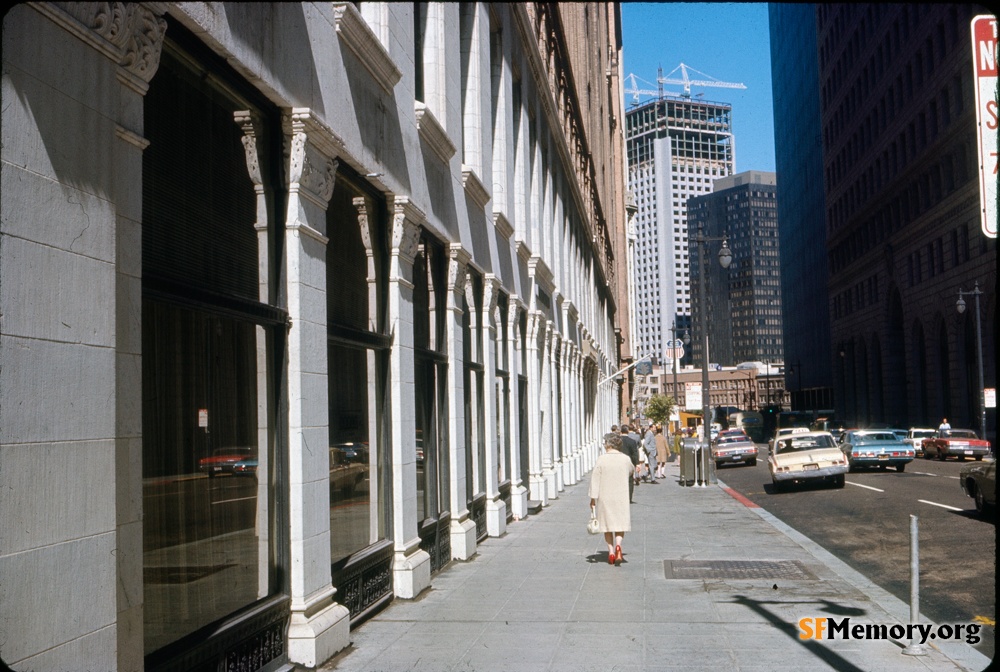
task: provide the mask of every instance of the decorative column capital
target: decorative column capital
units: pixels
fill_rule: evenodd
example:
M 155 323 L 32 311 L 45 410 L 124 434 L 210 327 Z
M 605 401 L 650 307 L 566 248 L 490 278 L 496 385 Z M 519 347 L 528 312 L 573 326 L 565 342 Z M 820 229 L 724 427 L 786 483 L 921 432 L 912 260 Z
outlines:
M 400 196 L 393 196 L 392 201 L 392 237 L 391 244 L 392 254 L 412 264 L 415 258 L 419 241 L 420 225 L 425 219 L 423 212 L 412 203 L 408 197 Z
M 499 315 L 497 311 L 498 300 L 501 286 L 500 280 L 494 274 L 486 274 L 484 281 L 484 298 L 483 307 L 484 313 L 490 318 L 486 326 L 495 325 L 499 320 Z
M 338 162 L 335 157 L 343 146 L 342 140 L 307 108 L 293 108 L 291 113 L 283 116 L 288 171 L 289 189 L 291 193 L 297 193 L 325 211 L 333 192 Z
M 460 243 L 451 243 L 449 250 L 448 283 L 448 289 L 452 294 L 456 302 L 462 295 L 471 290 L 468 281 L 468 263 L 472 256 L 462 247 Z

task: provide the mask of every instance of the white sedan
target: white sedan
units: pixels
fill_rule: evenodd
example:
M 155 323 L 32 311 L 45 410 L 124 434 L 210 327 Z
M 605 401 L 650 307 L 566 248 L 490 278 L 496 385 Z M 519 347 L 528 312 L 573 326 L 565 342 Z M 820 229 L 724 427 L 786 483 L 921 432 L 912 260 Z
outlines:
M 769 452 L 768 465 L 772 480 L 777 488 L 794 481 L 821 480 L 832 482 L 835 487 L 842 488 L 845 483 L 845 476 L 849 468 L 847 458 L 837 445 L 832 435 L 828 432 L 808 432 L 792 434 L 786 437 L 776 439 L 774 449 Z

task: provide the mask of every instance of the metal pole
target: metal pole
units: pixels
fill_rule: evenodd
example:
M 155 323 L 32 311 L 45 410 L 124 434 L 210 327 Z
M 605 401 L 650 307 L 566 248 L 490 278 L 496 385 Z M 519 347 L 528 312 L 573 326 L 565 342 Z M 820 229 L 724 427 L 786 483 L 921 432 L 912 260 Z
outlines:
M 919 624 L 919 545 L 918 522 L 917 516 L 910 514 L 910 570 L 911 574 L 910 597 L 910 624 Z M 916 656 L 928 654 L 926 645 L 911 638 L 910 644 L 903 649 L 902 654 Z
M 983 362 L 983 353 L 981 337 L 980 307 L 979 302 L 980 291 L 978 287 L 978 281 L 976 281 L 974 290 L 975 300 L 977 339 L 978 375 L 981 429 L 980 439 L 986 440 L 986 417 Z

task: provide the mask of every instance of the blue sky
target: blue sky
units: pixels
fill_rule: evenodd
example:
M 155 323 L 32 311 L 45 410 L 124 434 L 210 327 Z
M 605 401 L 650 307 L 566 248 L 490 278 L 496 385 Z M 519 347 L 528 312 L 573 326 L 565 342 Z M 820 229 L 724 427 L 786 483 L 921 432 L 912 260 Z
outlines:
M 758 170 L 775 171 L 769 36 L 766 3 L 641 3 L 623 2 L 622 7 L 623 29 L 623 74 L 636 74 L 640 88 L 656 90 L 657 67 L 662 66 L 665 77 L 682 63 L 714 79 L 745 84 L 746 90 L 710 87 L 692 87 L 692 95 L 703 92 L 706 100 L 732 103 L 736 152 L 736 171 Z M 664 84 L 665 91 L 681 92 L 682 87 Z M 625 94 L 625 107 L 630 108 L 632 96 Z M 700 78 L 696 73 L 690 73 L 690 79 Z

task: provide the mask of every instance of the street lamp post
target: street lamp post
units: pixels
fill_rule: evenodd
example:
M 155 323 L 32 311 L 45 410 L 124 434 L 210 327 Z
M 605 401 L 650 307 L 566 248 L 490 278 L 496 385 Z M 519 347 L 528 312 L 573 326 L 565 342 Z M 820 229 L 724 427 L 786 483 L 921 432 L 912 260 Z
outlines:
M 974 296 L 975 300 L 977 346 L 978 381 L 979 404 L 980 414 L 980 438 L 986 440 L 986 416 L 984 392 L 983 354 L 982 347 L 980 313 L 979 298 L 982 293 L 978 286 L 977 280 L 973 290 L 969 291 L 958 290 L 959 297 L 956 304 L 956 308 L 959 314 L 963 314 L 966 308 L 966 304 L 963 297 L 967 295 Z
M 669 330 L 672 334 L 672 343 L 671 347 L 672 351 L 671 355 L 673 372 L 673 395 L 675 407 L 678 405 L 678 392 L 677 371 L 678 365 L 677 350 L 678 332 L 682 333 L 682 338 L 685 344 L 688 342 L 687 330 L 682 328 L 678 330 L 676 316 L 672 328 Z M 679 416 L 679 407 L 678 409 L 678 418 Z
M 711 237 L 703 235 L 701 222 L 699 222 L 698 235 L 691 240 L 698 246 L 699 254 L 699 319 L 703 342 L 702 383 L 703 429 L 703 453 L 702 457 L 703 473 L 706 471 L 705 464 L 711 471 L 710 481 L 715 482 L 714 473 L 714 462 L 711 458 L 710 451 L 710 387 L 708 370 L 709 358 L 709 341 L 706 315 L 707 310 L 705 270 L 707 251 L 707 243 L 713 241 L 722 241 L 722 246 L 718 253 L 718 260 L 723 269 L 727 269 L 732 261 L 732 252 L 728 247 L 726 237 Z

